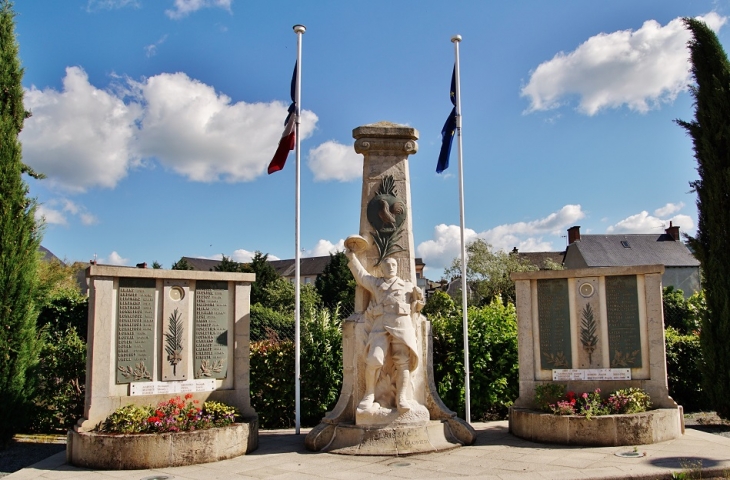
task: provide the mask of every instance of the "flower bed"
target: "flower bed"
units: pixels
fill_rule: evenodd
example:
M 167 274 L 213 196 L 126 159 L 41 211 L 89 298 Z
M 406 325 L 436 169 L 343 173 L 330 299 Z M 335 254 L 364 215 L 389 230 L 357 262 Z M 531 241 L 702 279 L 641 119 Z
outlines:
M 92 432 L 72 430 L 68 432 L 67 461 L 76 466 L 99 469 L 144 469 L 188 465 L 222 460 L 247 453 L 257 448 L 258 422 L 256 418 L 244 420 L 237 416 L 234 408 L 217 402 L 205 402 L 202 407 L 188 394 L 184 400 L 177 396 L 154 407 L 129 405 L 122 407 L 113 413 Z
M 586 446 L 615 446 L 649 444 L 677 438 L 682 434 L 680 410 L 675 408 L 648 410 L 651 406 L 650 398 L 642 389 L 630 388 L 617 391 L 602 399 L 600 389 L 580 394 L 565 391 L 565 386 L 558 384 L 546 384 L 536 387 L 535 402 L 543 411 L 514 407 L 510 408 L 509 423 L 510 432 L 517 436 L 531 441 Z
M 583 446 L 617 446 L 651 444 L 681 437 L 681 421 L 679 409 L 674 408 L 664 409 L 657 409 L 635 414 L 621 414 L 597 416 L 589 419 L 584 416 L 570 415 L 557 415 L 523 408 L 511 407 L 509 417 L 509 431 L 517 437 L 536 442 Z

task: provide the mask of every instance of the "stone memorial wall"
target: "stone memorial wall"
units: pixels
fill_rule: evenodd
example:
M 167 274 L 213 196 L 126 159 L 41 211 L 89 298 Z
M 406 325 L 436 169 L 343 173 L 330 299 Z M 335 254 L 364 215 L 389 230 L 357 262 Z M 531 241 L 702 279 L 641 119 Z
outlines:
M 677 408 L 676 404 L 668 395 L 665 351 L 661 277 L 665 268 L 659 264 L 654 266 L 620 267 L 512 273 L 512 278 L 516 283 L 516 302 L 518 326 L 519 370 L 519 397 L 514 407 L 534 408 L 535 385 L 553 382 L 567 384 L 569 390 L 578 392 L 591 391 L 599 387 L 604 393 L 627 387 L 640 387 L 650 394 L 654 406 L 662 408 Z
M 84 416 L 78 423 L 76 431 L 82 432 L 91 430 L 119 407 L 128 404 L 153 404 L 179 394 L 192 393 L 197 401 L 218 400 L 237 407 L 245 418 L 255 419 L 256 415 L 250 405 L 249 381 L 250 287 L 256 276 L 246 273 L 184 271 L 104 266 L 91 266 L 87 271 L 89 286 L 89 314 L 86 392 Z

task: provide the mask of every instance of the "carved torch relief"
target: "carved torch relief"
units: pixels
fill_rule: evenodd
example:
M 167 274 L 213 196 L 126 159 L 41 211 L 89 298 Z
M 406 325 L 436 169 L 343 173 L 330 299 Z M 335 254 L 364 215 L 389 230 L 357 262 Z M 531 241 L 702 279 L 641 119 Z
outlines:
M 374 230 L 371 234 L 378 249 L 379 257 L 376 266 L 380 264 L 385 258 L 399 252 L 406 250 L 398 243 L 401 239 L 406 216 L 406 209 L 404 201 L 398 197 L 394 177 L 389 175 L 382 178 L 380 185 L 373 198 L 367 204 L 367 219 Z

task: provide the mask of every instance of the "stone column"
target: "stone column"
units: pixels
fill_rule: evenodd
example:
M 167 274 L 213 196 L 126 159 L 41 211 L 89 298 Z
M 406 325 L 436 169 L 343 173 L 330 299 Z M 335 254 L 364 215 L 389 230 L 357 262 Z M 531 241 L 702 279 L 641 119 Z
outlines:
M 410 183 L 408 161 L 408 156 L 417 152 L 418 131 L 413 128 L 388 122 L 381 122 L 354 128 L 355 151 L 364 155 L 359 234 L 369 242 L 369 247 L 358 255 L 364 266 L 371 273 L 378 274 L 379 270 L 376 266 L 385 256 L 398 260 L 398 276 L 416 285 L 414 243 L 412 229 Z M 368 303 L 368 292 L 358 286 L 356 294 L 355 312 L 363 312 Z M 396 221 L 388 225 L 382 218 L 390 213 Z M 382 252 L 377 243 L 387 243 L 385 249 L 390 248 L 389 252 Z M 382 211 L 383 201 L 388 202 L 388 214 Z M 391 189 L 389 182 L 389 177 L 393 182 Z

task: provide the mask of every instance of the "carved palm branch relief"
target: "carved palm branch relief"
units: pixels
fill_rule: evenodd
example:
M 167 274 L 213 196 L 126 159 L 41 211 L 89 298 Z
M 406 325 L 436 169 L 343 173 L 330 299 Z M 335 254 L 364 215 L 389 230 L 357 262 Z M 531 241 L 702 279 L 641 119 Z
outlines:
M 583 348 L 589 355 L 589 364 L 592 364 L 592 354 L 595 350 L 598 342 L 597 331 L 597 323 L 595 320 L 594 313 L 590 304 L 586 304 L 582 312 L 581 331 L 580 329 L 581 337 L 581 341 Z
M 173 376 L 176 376 L 176 367 L 182 360 L 182 352 L 183 348 L 182 344 L 183 338 L 183 325 L 182 316 L 176 308 L 169 318 L 168 332 L 164 334 L 166 343 L 165 348 L 167 355 L 167 360 L 173 368 Z
M 118 369 L 122 374 L 126 378 L 131 378 L 136 381 L 146 379 L 151 381 L 152 377 L 145 366 L 144 362 L 140 362 L 133 367 L 131 366 L 119 366 Z
M 565 357 L 564 352 L 560 351 L 555 354 L 549 353 L 543 353 L 543 356 L 548 364 L 552 364 L 556 368 L 570 368 L 567 359 Z

